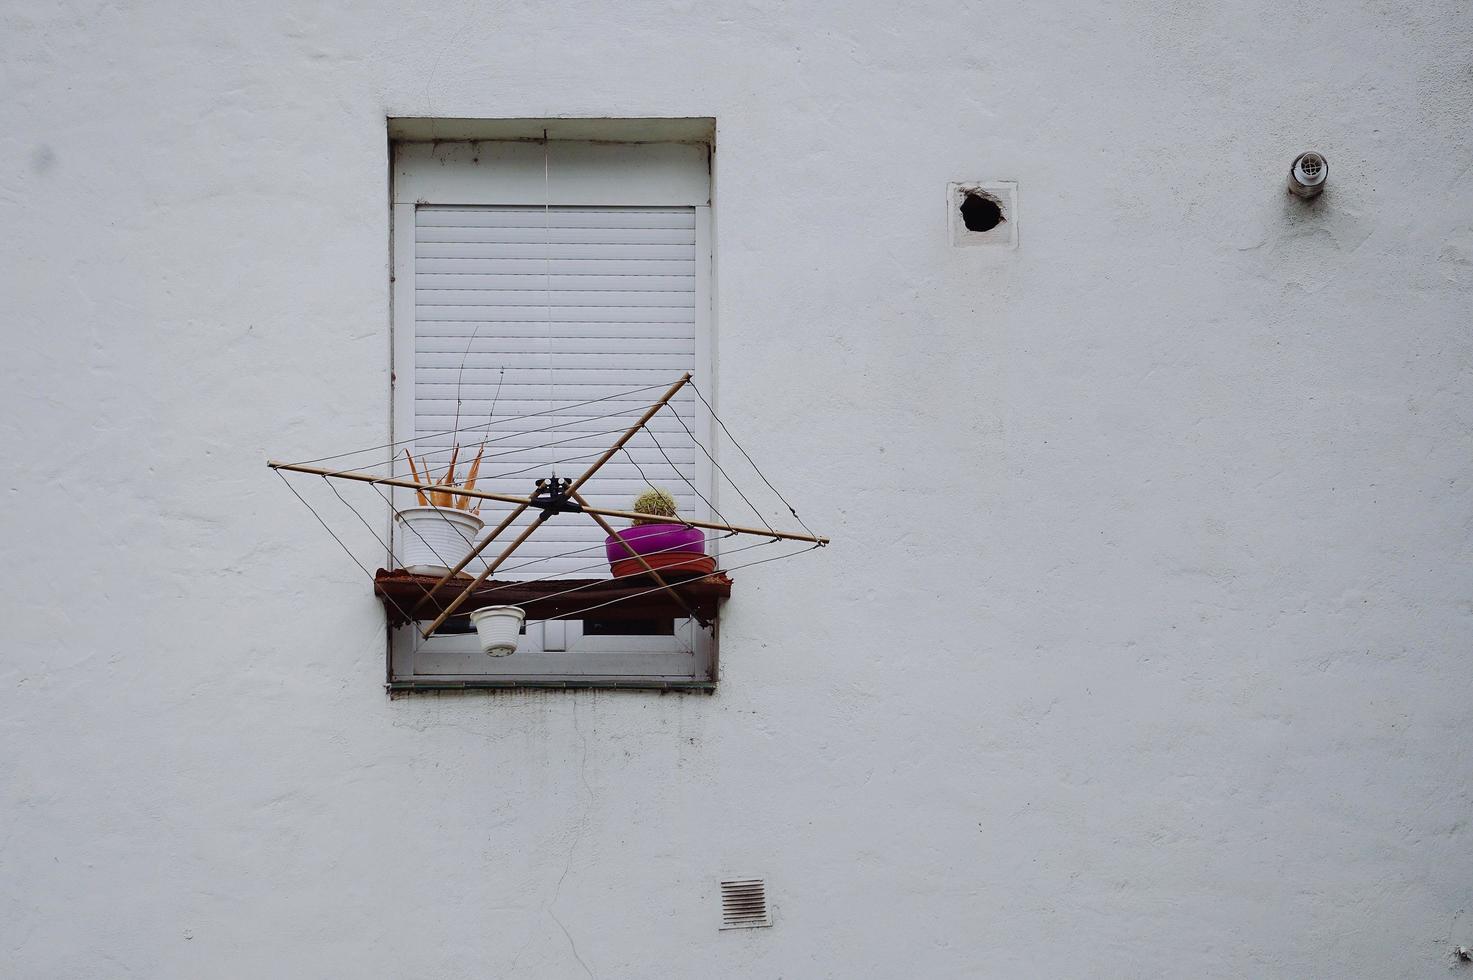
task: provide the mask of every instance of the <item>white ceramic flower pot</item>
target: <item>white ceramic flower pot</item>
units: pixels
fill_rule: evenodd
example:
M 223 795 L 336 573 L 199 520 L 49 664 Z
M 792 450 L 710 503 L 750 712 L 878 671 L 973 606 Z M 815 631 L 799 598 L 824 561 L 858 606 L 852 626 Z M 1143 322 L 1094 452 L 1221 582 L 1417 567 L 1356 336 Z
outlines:
M 503 605 L 483 607 L 471 613 L 469 619 L 476 629 L 483 652 L 492 657 L 510 655 L 516 651 L 520 633 L 525 617 L 525 611 L 520 607 Z
M 416 574 L 443 575 L 469 553 L 485 523 L 478 516 L 459 509 L 427 506 L 407 508 L 395 514 L 400 528 L 399 555 L 404 569 Z

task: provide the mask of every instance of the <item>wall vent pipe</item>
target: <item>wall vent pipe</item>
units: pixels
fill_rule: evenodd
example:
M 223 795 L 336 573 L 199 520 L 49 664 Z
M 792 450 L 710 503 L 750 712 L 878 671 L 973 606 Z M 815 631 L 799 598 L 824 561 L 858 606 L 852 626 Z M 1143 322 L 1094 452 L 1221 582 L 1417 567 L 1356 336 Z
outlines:
M 1314 151 L 1307 151 L 1296 157 L 1291 166 L 1288 188 L 1290 192 L 1296 196 L 1307 199 L 1318 196 L 1323 190 L 1328 176 L 1328 161 L 1322 154 Z

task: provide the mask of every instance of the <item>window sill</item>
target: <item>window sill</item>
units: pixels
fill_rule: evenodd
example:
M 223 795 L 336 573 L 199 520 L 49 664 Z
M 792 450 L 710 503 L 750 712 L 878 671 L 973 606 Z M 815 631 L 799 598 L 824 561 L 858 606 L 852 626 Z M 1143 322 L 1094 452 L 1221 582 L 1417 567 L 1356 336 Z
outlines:
M 621 678 L 590 678 L 575 680 L 540 680 L 492 679 L 461 681 L 435 680 L 390 682 L 386 686 L 391 699 L 421 694 L 482 691 L 490 694 L 497 691 L 539 689 L 560 690 L 584 690 L 588 689 L 656 691 L 662 693 L 715 694 L 717 682 L 705 680 L 677 681 L 664 681 Z
M 644 578 L 620 579 L 562 579 L 538 582 L 487 581 L 455 611 L 462 615 L 490 605 L 521 605 L 530 621 L 570 617 L 597 607 L 597 618 L 608 620 L 676 618 L 689 615 L 673 597 Z M 463 590 L 468 581 L 460 578 L 433 593 L 438 577 L 379 569 L 375 576 L 375 593 L 384 604 L 391 627 L 407 624 L 411 610 L 415 620 L 431 620 Z M 731 595 L 731 580 L 723 573 L 676 582 L 674 574 L 664 573 L 672 588 L 697 614 L 713 622 L 717 618 L 719 603 Z M 423 599 L 423 605 L 416 611 L 413 607 Z

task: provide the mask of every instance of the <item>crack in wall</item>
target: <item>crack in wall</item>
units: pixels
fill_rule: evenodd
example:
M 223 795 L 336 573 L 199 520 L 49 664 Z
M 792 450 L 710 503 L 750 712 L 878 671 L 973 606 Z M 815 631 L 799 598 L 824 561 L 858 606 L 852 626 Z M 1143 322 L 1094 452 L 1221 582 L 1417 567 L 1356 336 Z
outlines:
M 571 954 L 591 980 L 596 976 L 580 953 L 573 935 L 555 911 L 555 906 L 560 897 L 563 884 L 570 873 L 575 852 L 585 836 L 594 798 L 594 794 L 586 776 L 588 753 L 588 740 L 581 728 L 578 718 L 578 698 L 574 697 L 571 706 L 573 725 L 581 746 L 579 774 L 585 795 L 585 805 L 573 829 L 572 837 L 561 873 L 555 884 L 551 898 L 542 905 L 542 909 L 560 929 L 567 941 Z M 533 940 L 529 937 L 518 951 L 508 968 L 509 975 L 514 975 L 516 966 Z

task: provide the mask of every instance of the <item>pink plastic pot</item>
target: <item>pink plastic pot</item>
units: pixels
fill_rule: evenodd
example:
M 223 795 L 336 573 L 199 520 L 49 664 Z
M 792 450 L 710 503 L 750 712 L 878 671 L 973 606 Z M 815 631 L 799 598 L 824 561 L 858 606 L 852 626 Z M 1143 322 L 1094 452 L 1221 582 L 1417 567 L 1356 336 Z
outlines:
M 611 563 L 630 558 L 637 554 L 644 555 L 679 552 L 704 554 L 704 533 L 699 529 L 672 523 L 657 523 L 633 526 L 619 531 L 606 539 L 606 554 Z

